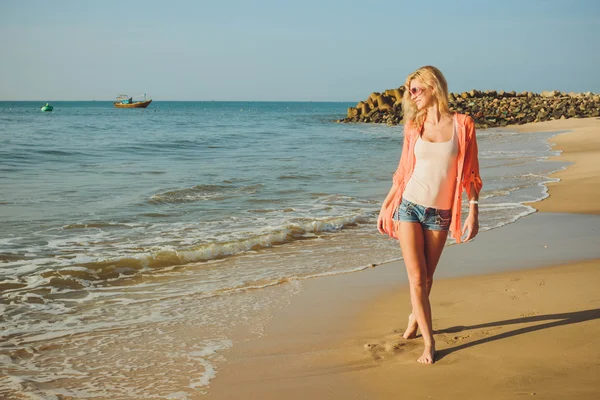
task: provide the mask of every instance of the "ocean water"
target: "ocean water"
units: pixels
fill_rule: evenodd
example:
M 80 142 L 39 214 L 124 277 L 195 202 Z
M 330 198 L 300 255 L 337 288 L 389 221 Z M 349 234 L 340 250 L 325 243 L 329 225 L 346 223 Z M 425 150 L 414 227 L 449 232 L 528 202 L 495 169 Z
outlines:
M 0 397 L 13 398 L 186 398 L 207 391 L 229 347 L 260 334 L 276 308 L 286 307 L 308 278 L 359 271 L 401 257 L 397 243 L 378 234 L 375 224 L 380 205 L 390 187 L 402 146 L 402 128 L 379 125 L 350 125 L 331 122 L 344 116 L 349 103 L 221 102 L 153 102 L 148 109 L 114 109 L 111 102 L 55 102 L 53 113 L 41 113 L 37 102 L 0 102 L 0 369 Z M 506 130 L 491 129 L 478 132 L 483 189 L 480 204 L 481 231 L 502 227 L 535 210 L 522 203 L 545 198 L 548 174 L 565 166 L 557 162 L 540 162 L 555 153 L 546 140 L 555 133 L 520 134 Z

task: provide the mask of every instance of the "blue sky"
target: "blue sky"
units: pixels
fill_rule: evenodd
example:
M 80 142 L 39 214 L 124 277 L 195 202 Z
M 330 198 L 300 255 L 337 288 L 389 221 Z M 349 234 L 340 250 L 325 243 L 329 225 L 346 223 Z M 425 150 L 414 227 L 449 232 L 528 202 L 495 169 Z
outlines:
M 600 0 L 411 1 L 345 0 L 261 1 L 224 0 L 172 1 L 66 1 L 0 0 L 0 100 L 110 100 L 123 91 L 132 95 L 147 93 L 156 100 L 186 100 L 357 101 L 365 98 L 372 92 L 400 86 L 408 73 L 423 65 L 436 65 L 443 71 L 453 92 L 475 89 L 522 90 L 600 91 Z

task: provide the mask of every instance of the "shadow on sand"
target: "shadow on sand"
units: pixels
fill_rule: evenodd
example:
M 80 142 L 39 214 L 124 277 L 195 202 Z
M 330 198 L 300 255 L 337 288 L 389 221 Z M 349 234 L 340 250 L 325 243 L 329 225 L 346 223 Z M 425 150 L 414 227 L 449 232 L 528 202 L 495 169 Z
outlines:
M 490 342 L 544 329 L 565 325 L 588 321 L 600 318 L 600 309 L 587 310 L 567 313 L 551 314 L 527 317 L 513 319 L 468 326 L 456 326 L 437 331 L 437 333 L 457 333 L 467 330 L 491 327 L 496 327 L 514 324 L 520 324 L 544 321 L 552 321 L 537 325 L 525 327 L 517 329 L 456 346 L 451 348 L 440 350 L 436 352 L 436 362 L 452 353 L 470 347 Z

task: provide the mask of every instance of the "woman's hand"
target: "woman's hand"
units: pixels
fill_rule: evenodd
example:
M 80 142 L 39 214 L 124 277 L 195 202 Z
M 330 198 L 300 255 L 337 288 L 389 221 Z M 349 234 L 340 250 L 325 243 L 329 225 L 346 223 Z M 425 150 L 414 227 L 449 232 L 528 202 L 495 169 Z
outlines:
M 470 212 L 464 224 L 461 235 L 463 237 L 468 230 L 468 237 L 464 240 L 465 242 L 473 239 L 478 233 L 479 227 L 478 216 L 478 212 Z
M 395 195 L 398 189 L 398 183 L 394 182 L 381 206 L 379 215 L 377 221 L 377 227 L 378 231 L 382 234 L 390 234 L 394 226 L 391 216 L 386 218 L 388 208 L 393 201 Z
M 387 229 L 387 225 L 390 223 L 385 221 L 385 214 L 386 214 L 384 209 L 381 209 L 377 221 L 377 228 L 380 233 L 384 235 L 388 232 Z

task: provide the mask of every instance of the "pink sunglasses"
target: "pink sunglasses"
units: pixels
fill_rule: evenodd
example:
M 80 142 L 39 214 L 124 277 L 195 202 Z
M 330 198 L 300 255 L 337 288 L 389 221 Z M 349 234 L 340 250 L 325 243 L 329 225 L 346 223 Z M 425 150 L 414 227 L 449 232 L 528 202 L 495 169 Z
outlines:
M 424 88 L 415 88 L 417 87 L 409 89 L 410 94 L 411 98 L 413 98 L 418 96 L 426 89 Z

